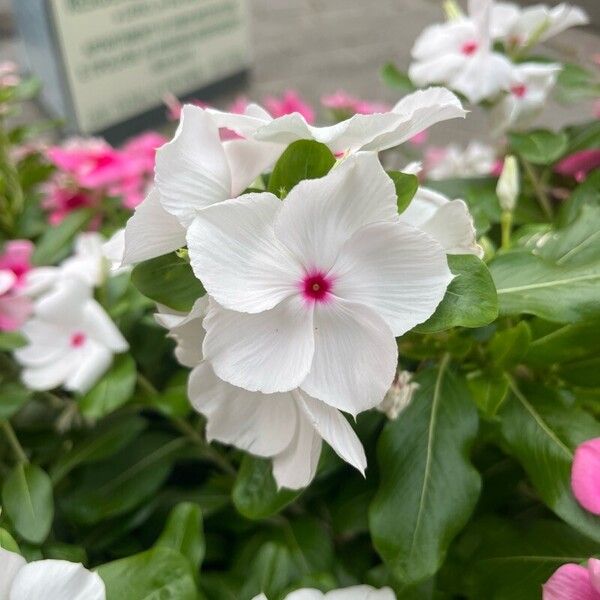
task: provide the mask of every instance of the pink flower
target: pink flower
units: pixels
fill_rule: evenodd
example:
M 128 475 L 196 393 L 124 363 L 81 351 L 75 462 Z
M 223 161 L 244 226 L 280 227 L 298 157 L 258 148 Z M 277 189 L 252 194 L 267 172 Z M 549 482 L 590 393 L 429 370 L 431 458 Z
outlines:
M 33 244 L 27 240 L 14 240 L 8 242 L 5 246 L 4 252 L 0 255 L 0 331 L 13 331 L 20 328 L 32 311 L 32 302 L 23 292 L 26 276 L 31 267 L 31 256 L 33 249 Z
M 339 90 L 335 93 L 321 97 L 321 104 L 325 107 L 337 112 L 343 113 L 344 115 L 381 113 L 390 111 L 390 105 L 379 102 L 373 102 L 366 100 L 362 100 L 342 90 Z
M 266 97 L 264 103 L 268 111 L 276 118 L 287 114 L 298 113 L 302 115 L 309 125 L 315 123 L 315 114 L 314 110 L 307 102 L 303 100 L 295 90 L 286 90 L 280 99 L 274 96 Z
M 543 600 L 600 600 L 600 560 L 590 558 L 587 567 L 571 563 L 563 565 L 557 569 L 547 582 L 543 585 Z
M 236 114 L 244 114 L 249 103 L 248 99 L 244 96 L 238 96 L 231 104 L 229 107 L 228 112 Z
M 43 188 L 44 196 L 42 203 L 43 208 L 49 212 L 49 223 L 53 225 L 57 225 L 69 214 L 78 209 L 97 205 L 100 199 L 97 193 L 81 189 L 72 179 L 69 175 L 58 172 L 50 181 L 45 184 Z
M 21 80 L 19 73 L 19 69 L 17 64 L 12 61 L 4 61 L 0 63 L 0 87 L 14 87 L 20 84 Z
M 428 138 L 428 134 L 427 130 L 423 130 L 409 139 L 408 142 L 415 146 L 421 146 L 427 142 Z
M 182 107 L 183 105 L 175 95 L 169 92 L 163 96 L 163 101 L 167 108 L 167 119 L 170 121 L 179 121 L 181 116 Z M 210 107 L 207 103 L 194 98 L 193 100 L 186 102 L 186 104 L 192 104 L 204 108 Z
M 600 438 L 595 438 L 587 441 L 579 445 L 575 452 L 571 475 L 571 484 L 573 492 L 578 502 L 587 510 L 595 514 L 600 515 Z
M 554 170 L 561 175 L 572 177 L 578 182 L 585 180 L 589 172 L 600 167 L 600 149 L 587 149 L 570 155 L 563 159 L 556 165 Z

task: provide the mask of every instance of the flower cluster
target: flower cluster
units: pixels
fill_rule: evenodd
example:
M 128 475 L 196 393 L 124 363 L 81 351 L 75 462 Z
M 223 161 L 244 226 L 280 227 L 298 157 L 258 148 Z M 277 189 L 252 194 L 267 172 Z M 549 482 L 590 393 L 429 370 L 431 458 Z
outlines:
M 177 341 L 177 358 L 192 369 L 189 381 L 189 396 L 193 406 L 207 417 L 207 438 L 238 446 L 256 455 L 273 458 L 274 477 L 281 487 L 304 488 L 315 475 L 323 439 L 346 461 L 364 472 L 366 461 L 362 445 L 340 411 L 355 415 L 380 404 L 394 379 L 398 358 L 395 339 L 432 315 L 452 278 L 446 259 L 447 253 L 479 253 L 472 222 L 465 204 L 424 190 L 414 199 L 409 210 L 398 216 L 395 186 L 378 161 L 377 151 L 402 143 L 436 122 L 465 115 L 459 101 L 449 91 L 435 87 L 403 98 L 390 112 L 356 116 L 331 127 L 312 127 L 299 112 L 275 118 L 257 105 L 249 105 L 242 115 L 186 105 L 175 138 L 157 151 L 155 188 L 131 217 L 125 231 L 124 263 L 150 259 L 186 245 L 191 265 L 207 292 L 186 315 L 162 308 L 156 318 Z M 302 139 L 319 141 L 341 158 L 325 177 L 301 181 L 285 194 L 284 202 L 269 192 L 242 193 L 260 173 L 271 167 L 290 143 Z M 218 133 L 225 127 L 240 137 L 224 141 Z
M 523 62 L 523 57 L 533 46 L 554 36 L 568 28 L 588 22 L 587 16 L 581 9 L 564 4 L 551 8 L 541 5 L 521 8 L 515 4 L 488 0 L 471 0 L 466 16 L 454 2 L 447 3 L 449 20 L 445 23 L 429 26 L 420 34 L 412 50 L 413 61 L 409 70 L 409 76 L 416 85 L 443 84 L 463 95 L 472 103 L 491 102 L 492 131 L 497 134 L 527 125 L 542 110 L 548 94 L 554 85 L 561 66 L 553 63 Z
M 14 331 L 20 328 L 31 312 L 32 306 L 29 297 L 24 293 L 26 277 L 31 268 L 31 256 L 33 249 L 33 244 L 27 240 L 14 240 L 7 243 L 0 257 L 0 331 Z

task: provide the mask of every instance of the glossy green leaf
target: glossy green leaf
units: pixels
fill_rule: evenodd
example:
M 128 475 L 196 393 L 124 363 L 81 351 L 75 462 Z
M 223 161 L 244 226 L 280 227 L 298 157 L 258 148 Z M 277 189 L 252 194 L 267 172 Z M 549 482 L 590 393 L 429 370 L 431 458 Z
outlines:
M 401 213 L 407 208 L 417 191 L 419 184 L 418 178 L 414 175 L 400 172 L 398 171 L 389 171 L 388 174 L 394 183 L 396 191 L 398 212 Z
M 170 548 L 157 547 L 149 551 L 122 559 L 103 565 L 96 570 L 106 585 L 107 600 L 197 600 L 197 591 L 191 567 L 185 557 Z
M 49 265 L 54 264 L 68 255 L 72 241 L 79 232 L 83 230 L 92 218 L 94 213 L 89 209 L 79 209 L 69 214 L 58 225 L 47 228 L 41 238 L 37 243 L 32 258 L 34 265 Z
M 511 454 L 520 462 L 544 503 L 566 522 L 582 533 L 600 542 L 600 518 L 586 511 L 577 503 L 571 491 L 570 475 L 574 448 L 587 439 L 600 437 L 600 424 L 589 414 L 575 407 L 563 405 L 555 393 L 539 386 L 511 385 L 511 393 L 500 412 L 502 438 Z
M 525 313 L 534 314 L 548 320 L 565 323 L 592 319 L 600 315 L 600 305 L 598 301 L 598 286 L 600 282 L 600 244 L 594 242 L 600 239 L 600 206 L 585 206 L 582 209 L 578 218 L 568 225 L 549 234 L 531 252 L 519 249 L 499 255 L 489 266 L 497 288 L 501 315 Z
M 594 99 L 600 96 L 600 83 L 598 83 L 594 74 L 588 70 L 577 64 L 568 63 L 563 65 L 557 79 L 557 96 L 563 102 L 579 102 L 588 99 Z
M 526 322 L 522 321 L 518 325 L 501 331 L 496 334 L 489 343 L 488 350 L 491 367 L 496 370 L 500 371 L 509 369 L 521 361 L 527 352 L 531 338 L 531 332 Z
M 413 92 L 416 88 L 410 79 L 407 73 L 402 72 L 392 63 L 387 63 L 381 68 L 380 75 L 385 84 L 394 89 L 407 93 Z
M 548 165 L 556 161 L 566 152 L 568 145 L 568 136 L 563 132 L 554 132 L 542 129 L 538 130 L 521 133 L 508 133 L 510 145 L 513 151 L 527 161 L 537 165 Z
M 38 465 L 21 463 L 14 468 L 5 479 L 2 491 L 2 503 L 7 515 L 10 519 L 15 531 L 23 538 L 29 542 L 36 544 L 42 543 L 48 535 L 52 525 L 54 514 L 54 504 L 52 484 L 48 475 Z
M 155 301 L 177 311 L 188 312 L 192 307 L 196 299 L 206 293 L 200 281 L 194 276 L 191 266 L 185 259 L 181 258 L 174 252 L 136 265 L 132 272 L 131 281 L 142 294 Z
M 137 373 L 135 362 L 129 353 L 116 356 L 110 369 L 79 401 L 79 406 L 82 414 L 91 419 L 99 419 L 109 414 L 126 403 L 132 396 L 135 388 Z
M 24 346 L 27 344 L 27 340 L 21 333 L 17 332 L 6 332 L 2 331 L 0 334 L 0 351 L 11 351 Z
M 480 476 L 469 461 L 469 453 L 477 432 L 478 422 L 476 410 L 464 381 L 452 373 L 445 360 L 439 368 L 426 370 L 416 378 L 420 386 L 409 405 L 397 420 L 386 424 L 378 442 L 378 461 L 380 469 L 380 485 L 369 512 L 371 534 L 375 547 L 396 578 L 402 583 L 413 584 L 425 580 L 435 574 L 444 561 L 449 544 L 466 523 L 475 506 L 480 488 Z
M 496 292 L 493 281 L 485 263 L 473 255 L 448 255 L 448 264 L 455 277 L 450 284 L 442 301 L 438 306 L 434 314 L 424 323 L 416 327 L 415 331 L 422 333 L 428 333 L 445 330 L 456 326 L 471 327 L 479 327 L 489 324 L 497 317 L 498 311 Z
M 495 417 L 499 409 L 507 397 L 508 391 L 509 381 L 504 374 L 495 374 L 481 373 L 468 379 L 468 385 L 472 396 L 481 414 L 490 419 Z
M 176 551 L 187 558 L 194 573 L 199 569 L 205 554 L 205 543 L 203 529 L 202 511 L 197 504 L 184 502 L 177 505 L 170 513 L 162 533 L 154 547 L 165 547 Z
M 9 532 L 2 528 L 0 528 L 0 548 L 16 553 L 20 553 L 19 545 L 17 543 L 14 539 Z
M 318 142 L 309 140 L 299 140 L 289 145 L 277 162 L 269 179 L 268 191 L 283 199 L 296 184 L 305 179 L 313 179 L 322 177 L 328 173 L 335 163 L 335 158 L 327 146 Z
M 298 497 L 302 490 L 290 490 L 283 488 L 279 490 L 272 474 L 272 460 L 257 458 L 247 454 L 244 457 L 235 482 L 232 494 L 234 505 L 241 514 L 250 519 L 263 519 L 277 513 Z
M 6 383 L 0 382 L 0 420 L 10 418 L 32 397 L 32 391 L 26 388 L 19 383 L 13 382 L 8 382 Z

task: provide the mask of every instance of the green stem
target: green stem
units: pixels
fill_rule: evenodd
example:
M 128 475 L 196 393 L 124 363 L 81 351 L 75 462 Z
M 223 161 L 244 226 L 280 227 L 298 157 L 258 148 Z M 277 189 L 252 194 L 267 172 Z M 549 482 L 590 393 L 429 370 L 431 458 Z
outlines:
M 512 212 L 508 211 L 503 211 L 501 217 L 501 248 L 504 250 L 508 250 L 511 245 L 511 237 L 513 217 Z
M 0 172 L 3 172 L 5 183 L 5 192 L 4 197 L 0 197 L 3 205 L 0 214 L 0 225 L 9 236 L 13 236 L 16 220 L 21 213 L 24 207 L 24 200 L 23 191 L 20 184 L 18 171 L 12 162 L 10 155 L 10 142 L 5 127 L 4 119 L 0 118 Z
M 19 462 L 28 464 L 29 460 L 14 431 L 14 430 L 8 420 L 0 420 L 0 426 L 4 432 L 7 440 Z
M 522 164 L 533 186 L 539 203 L 548 220 L 553 218 L 553 211 L 551 203 L 547 194 L 534 169 L 530 163 L 523 159 L 521 159 Z

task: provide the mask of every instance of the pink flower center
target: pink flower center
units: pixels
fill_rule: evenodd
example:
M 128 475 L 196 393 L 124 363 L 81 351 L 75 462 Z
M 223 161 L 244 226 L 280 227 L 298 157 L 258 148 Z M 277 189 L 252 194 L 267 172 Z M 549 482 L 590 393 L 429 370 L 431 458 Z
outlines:
M 70 345 L 74 348 L 77 348 L 82 347 L 86 340 L 86 336 L 84 333 L 80 332 L 76 332 L 71 335 L 70 341 Z
M 465 55 L 469 56 L 473 54 L 477 51 L 478 47 L 478 43 L 475 41 L 468 41 L 463 44 L 461 48 L 461 52 Z
M 523 98 L 525 95 L 527 91 L 527 87 L 523 84 L 516 84 L 511 87 L 511 91 L 513 95 L 519 98 Z
M 302 282 L 302 292 L 305 300 L 318 302 L 322 302 L 326 301 L 331 290 L 332 284 L 331 279 L 321 272 L 315 272 L 306 275 Z

